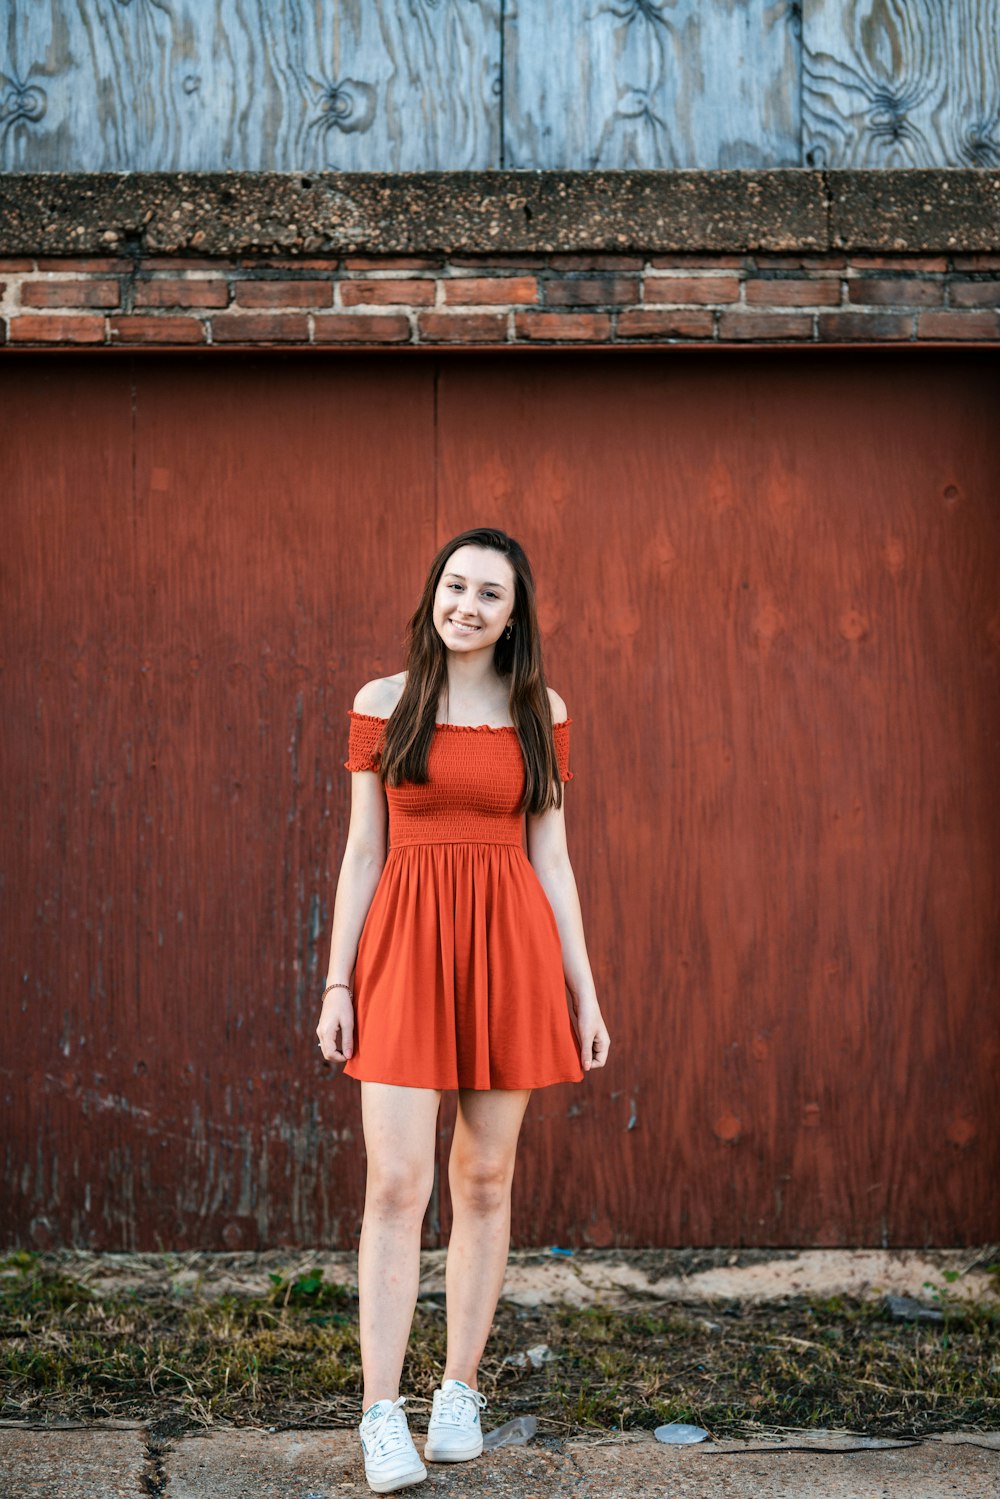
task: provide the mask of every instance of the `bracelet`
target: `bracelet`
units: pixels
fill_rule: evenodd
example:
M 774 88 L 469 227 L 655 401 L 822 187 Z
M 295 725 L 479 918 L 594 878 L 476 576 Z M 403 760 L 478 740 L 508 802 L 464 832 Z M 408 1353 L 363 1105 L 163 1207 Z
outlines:
M 336 982 L 332 983 L 328 983 L 321 997 L 321 1002 L 332 988 L 337 987 L 343 987 L 347 989 L 353 1001 L 353 991 L 348 983 Z

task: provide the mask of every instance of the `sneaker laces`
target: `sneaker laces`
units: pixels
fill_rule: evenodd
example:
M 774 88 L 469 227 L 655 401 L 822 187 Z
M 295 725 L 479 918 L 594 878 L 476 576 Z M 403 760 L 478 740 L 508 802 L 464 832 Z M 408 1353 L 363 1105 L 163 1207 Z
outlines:
M 451 1386 L 446 1390 L 442 1389 L 439 1394 L 438 1420 L 458 1426 L 473 1423 L 475 1408 L 485 1409 L 488 1401 L 479 1391 L 456 1384 Z M 461 1402 L 471 1402 L 470 1406 Z
M 405 1414 L 402 1410 L 406 1397 L 402 1395 L 372 1421 L 365 1423 L 364 1434 L 367 1448 L 371 1448 L 371 1455 L 386 1456 L 409 1445 L 409 1432 Z

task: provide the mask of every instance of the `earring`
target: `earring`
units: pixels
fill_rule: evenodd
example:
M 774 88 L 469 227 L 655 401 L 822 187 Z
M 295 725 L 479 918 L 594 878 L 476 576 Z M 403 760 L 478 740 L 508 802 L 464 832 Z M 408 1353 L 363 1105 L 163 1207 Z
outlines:
M 513 623 L 509 620 L 506 627 L 505 634 L 505 638 L 509 639 L 512 634 Z

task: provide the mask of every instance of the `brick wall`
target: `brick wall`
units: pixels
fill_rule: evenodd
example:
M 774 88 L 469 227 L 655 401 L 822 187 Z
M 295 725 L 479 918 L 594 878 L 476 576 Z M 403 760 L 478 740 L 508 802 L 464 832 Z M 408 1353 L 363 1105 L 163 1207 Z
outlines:
M 321 258 L 133 256 L 0 258 L 0 340 L 7 348 L 70 347 L 398 346 L 599 345 L 988 341 L 1000 339 L 1000 254 L 724 254 L 680 252 L 654 255 L 574 253 L 455 256 L 344 255 Z

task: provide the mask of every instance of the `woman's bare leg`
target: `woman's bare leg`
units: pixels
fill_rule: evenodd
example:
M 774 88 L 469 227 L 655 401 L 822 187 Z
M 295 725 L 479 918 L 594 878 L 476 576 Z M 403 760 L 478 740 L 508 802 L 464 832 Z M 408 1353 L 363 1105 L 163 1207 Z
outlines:
M 458 1111 L 449 1162 L 449 1182 L 454 1216 L 446 1262 L 447 1356 L 443 1378 L 459 1378 L 476 1390 L 479 1363 L 490 1331 L 507 1264 L 510 1235 L 510 1194 L 519 1133 L 531 1090 L 485 1090 L 459 1089 Z
M 362 1117 L 367 1157 L 366 1197 L 358 1258 L 360 1337 L 364 1381 L 363 1410 L 381 1398 L 396 1399 L 418 1291 L 421 1226 L 433 1184 L 436 1128 L 440 1091 L 362 1081 Z

